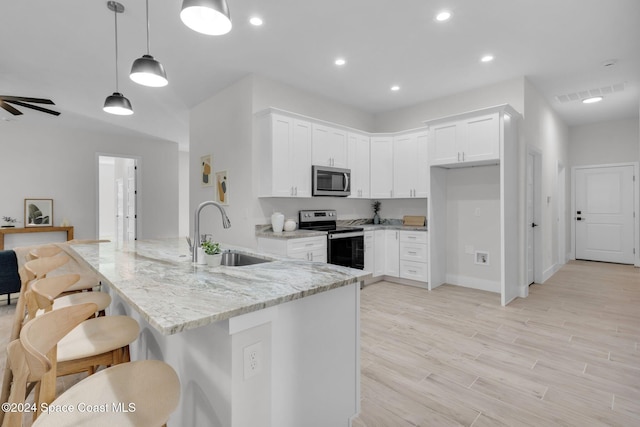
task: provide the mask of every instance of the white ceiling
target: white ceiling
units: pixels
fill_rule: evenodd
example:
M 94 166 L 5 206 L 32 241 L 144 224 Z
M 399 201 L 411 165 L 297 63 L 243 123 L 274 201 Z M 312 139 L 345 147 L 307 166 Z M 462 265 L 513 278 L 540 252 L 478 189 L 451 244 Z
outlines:
M 106 0 L 90 1 L 13 0 L 0 4 L 0 94 L 52 98 L 62 115 L 56 118 L 21 107 L 25 114 L 17 119 L 0 109 L 0 126 L 9 126 L 14 119 L 37 125 L 44 122 L 90 129 L 130 131 L 188 144 L 188 110 L 249 73 L 263 75 L 370 113 L 380 113 L 525 75 L 570 126 L 614 119 L 638 117 L 640 73 L 640 0 L 322 0 L 228 0 L 234 29 L 225 36 L 207 36 L 191 31 L 179 19 L 181 0 L 150 0 L 151 54 L 164 64 L 170 83 L 166 88 L 142 88 L 127 78 L 132 61 L 146 52 L 145 0 L 120 0 L 127 10 L 118 16 L 120 91 L 131 100 L 136 114 L 128 117 L 112 116 L 101 111 L 105 97 L 115 91 L 114 15 L 106 8 Z M 599 104 L 559 103 L 554 96 L 612 85 L 625 82 L 625 91 L 610 94 Z M 442 9 L 450 9 L 454 15 L 448 23 L 436 23 L 433 16 Z M 262 27 L 252 27 L 247 21 L 252 14 L 259 14 L 265 21 Z M 483 65 L 478 58 L 489 51 L 496 61 Z M 338 68 L 332 62 L 341 55 L 348 63 Z M 614 58 L 618 62 L 612 67 L 602 67 L 603 62 Z M 402 86 L 398 93 L 388 90 L 393 83 Z

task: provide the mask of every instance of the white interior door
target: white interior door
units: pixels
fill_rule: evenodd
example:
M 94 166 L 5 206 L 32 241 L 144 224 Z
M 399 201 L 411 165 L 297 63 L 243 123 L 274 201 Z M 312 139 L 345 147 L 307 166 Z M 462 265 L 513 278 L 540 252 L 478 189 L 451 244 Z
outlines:
M 634 264 L 634 222 L 633 217 L 634 195 L 633 166 L 629 165 L 618 166 L 583 168 L 577 168 L 575 172 L 575 237 L 576 259 L 611 262 L 627 264 Z
M 534 282 L 534 273 L 535 259 L 534 255 L 535 251 L 534 226 L 535 214 L 535 188 L 534 165 L 534 156 L 532 153 L 528 153 L 527 157 L 526 178 L 526 231 L 527 255 L 526 272 L 527 284 L 530 284 Z
M 126 202 L 127 210 L 126 218 L 127 226 L 127 241 L 131 241 L 136 240 L 137 232 L 136 228 L 137 210 L 137 203 L 136 197 L 137 193 L 136 176 L 136 169 L 135 160 L 130 159 L 127 165 L 127 204 Z

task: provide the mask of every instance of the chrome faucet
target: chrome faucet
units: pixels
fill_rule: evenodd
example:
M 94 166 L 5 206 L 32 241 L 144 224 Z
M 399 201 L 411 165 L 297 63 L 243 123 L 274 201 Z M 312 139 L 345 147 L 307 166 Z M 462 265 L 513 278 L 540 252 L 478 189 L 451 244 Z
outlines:
M 206 206 L 210 205 L 215 206 L 220 210 L 222 218 L 222 223 L 224 228 L 230 228 L 231 224 L 229 219 L 223 207 L 218 203 L 214 201 L 205 201 L 200 204 L 196 210 L 194 216 L 194 229 L 193 244 L 191 245 L 192 257 L 192 262 L 198 262 L 197 254 L 197 250 L 200 246 L 201 242 L 200 231 L 200 213 L 202 209 Z

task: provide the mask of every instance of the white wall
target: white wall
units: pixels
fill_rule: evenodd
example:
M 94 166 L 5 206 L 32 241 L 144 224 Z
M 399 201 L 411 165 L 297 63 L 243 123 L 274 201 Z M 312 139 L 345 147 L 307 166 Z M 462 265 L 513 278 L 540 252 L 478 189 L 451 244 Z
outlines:
M 517 111 L 521 113 L 524 111 L 524 100 L 523 77 L 515 79 L 437 99 L 389 112 L 382 113 L 375 115 L 375 132 L 395 132 L 424 126 L 425 121 L 502 104 L 509 104 Z
M 175 236 L 177 232 L 178 216 L 177 212 L 178 186 L 177 144 L 167 141 L 135 136 L 127 136 L 50 126 L 30 126 L 17 122 L 9 122 L 0 127 L 0 179 L 2 183 L 0 201 L 0 215 L 8 215 L 24 219 L 23 206 L 25 197 L 53 198 L 54 202 L 54 224 L 58 226 L 64 217 L 74 226 L 76 238 L 96 238 L 98 233 L 97 220 L 97 191 L 98 169 L 97 153 L 118 155 L 137 156 L 141 158 L 139 229 L 139 238 Z
M 498 165 L 452 169 L 447 170 L 447 247 L 447 282 L 473 287 L 494 292 L 500 292 L 501 264 L 500 219 L 500 169 Z M 489 265 L 476 265 L 474 251 L 489 252 Z
M 179 192 L 178 215 L 179 219 L 178 232 L 179 236 L 189 236 L 192 232 L 189 228 L 191 213 L 189 202 L 190 184 L 190 170 L 189 166 L 190 160 L 190 156 L 188 151 L 178 151 L 178 180 Z
M 215 200 L 216 186 L 203 187 L 200 182 L 200 158 L 205 155 L 211 155 L 213 173 L 223 170 L 228 171 L 228 185 L 229 205 L 225 207 L 231 222 L 231 228 L 223 229 L 220 214 L 216 208 L 211 206 L 205 208 L 201 215 L 201 234 L 212 234 L 215 241 L 250 247 L 255 246 L 255 235 L 254 222 L 252 213 L 257 200 L 253 191 L 252 141 L 253 125 L 252 102 L 252 78 L 249 76 L 237 82 L 191 110 L 190 117 L 190 202 L 190 212 L 194 212 L 200 203 L 207 200 Z
M 569 143 L 568 128 L 537 90 L 529 81 L 525 79 L 525 102 L 523 128 L 525 141 L 527 145 L 540 151 L 542 155 L 542 172 L 541 193 L 535 202 L 541 206 L 541 213 L 540 224 L 542 236 L 542 263 L 541 269 L 544 280 L 557 269 L 558 232 L 557 203 L 554 196 L 557 192 L 558 162 L 562 163 L 565 167 L 569 164 L 568 157 L 568 147 Z M 524 201 L 526 148 L 521 157 L 521 206 L 525 206 Z M 521 241 L 526 242 L 524 237 L 525 229 L 524 210 L 521 217 L 522 230 Z M 565 195 L 570 195 L 568 179 Z M 521 263 L 524 271 L 525 260 L 521 259 Z M 570 230 L 567 225 L 564 230 Z M 567 206 L 571 206 L 566 199 Z M 549 196 L 551 201 L 546 202 Z M 567 234 L 566 241 L 569 242 Z
M 569 166 L 635 162 L 640 160 L 640 153 L 638 149 L 639 133 L 639 121 L 635 119 L 627 119 L 570 127 L 569 132 Z

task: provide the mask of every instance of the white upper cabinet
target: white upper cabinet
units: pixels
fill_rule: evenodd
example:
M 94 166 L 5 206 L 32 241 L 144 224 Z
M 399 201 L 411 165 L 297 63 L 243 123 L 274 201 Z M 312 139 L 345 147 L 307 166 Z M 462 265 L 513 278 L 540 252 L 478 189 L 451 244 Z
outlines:
M 311 124 L 310 122 L 273 113 L 260 117 L 261 159 L 261 195 L 276 197 L 311 197 Z
M 429 161 L 431 165 L 457 165 L 462 166 L 476 164 L 498 162 L 500 157 L 500 127 L 499 112 L 437 124 L 430 126 L 429 145 Z
M 371 156 L 370 165 L 370 174 L 371 198 L 393 198 L 393 136 L 377 136 L 370 138 L 370 152 Z
M 413 133 L 396 136 L 393 141 L 393 198 L 414 198 L 418 197 L 427 198 L 428 178 L 428 170 L 427 153 L 428 149 L 427 142 L 427 131 Z
M 349 132 L 348 135 L 348 167 L 351 171 L 351 198 L 370 198 L 370 141 L 369 137 L 362 134 L 354 133 Z
M 347 168 L 347 132 L 343 130 L 319 124 L 312 124 L 312 164 L 326 166 L 342 168 Z

